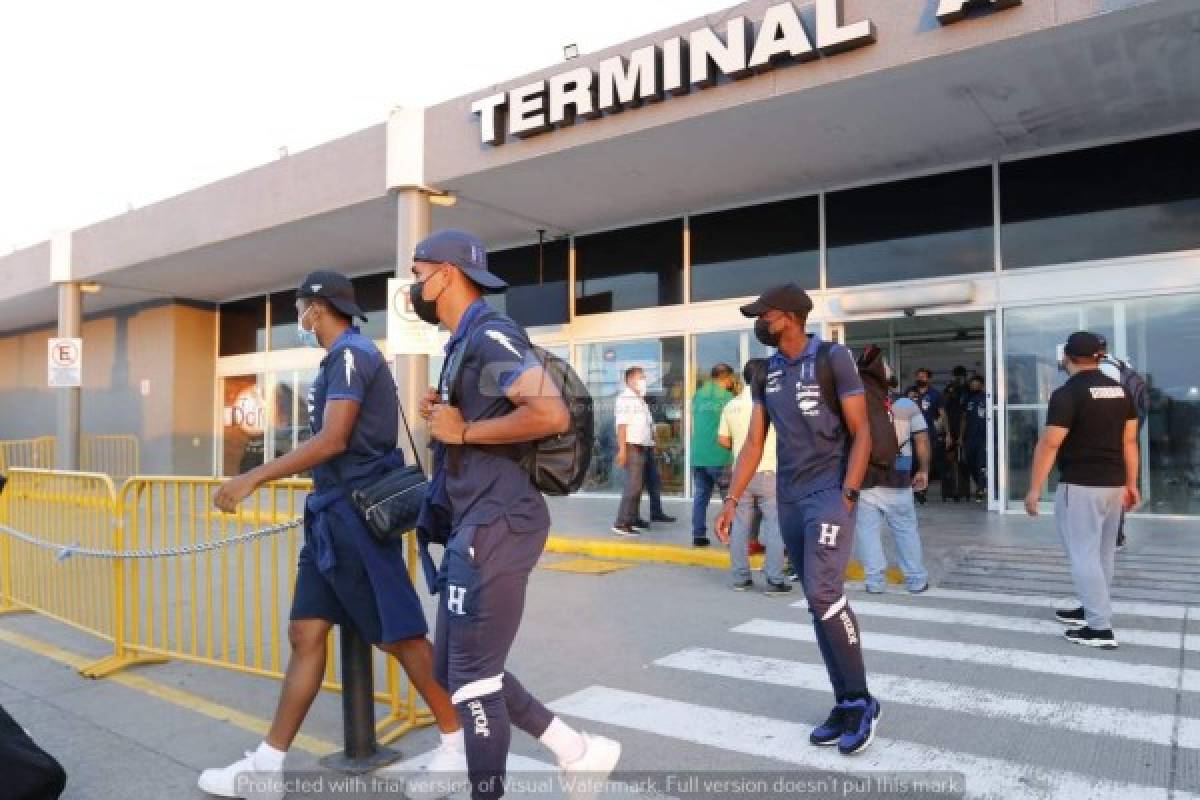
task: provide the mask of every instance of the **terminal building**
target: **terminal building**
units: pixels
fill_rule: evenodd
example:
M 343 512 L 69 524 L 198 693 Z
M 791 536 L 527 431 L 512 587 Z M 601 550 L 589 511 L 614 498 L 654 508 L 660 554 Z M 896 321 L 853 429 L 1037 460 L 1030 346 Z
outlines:
M 1200 515 L 1200 6 L 1193 0 L 823 0 L 806 4 L 753 1 L 520 77 L 496 75 L 496 84 L 429 108 L 381 111 L 381 124 L 0 258 L 0 440 L 46 436 L 70 427 L 72 390 L 47 388 L 47 339 L 78 332 L 83 341 L 82 390 L 75 395 L 84 433 L 136 435 L 144 474 L 230 475 L 294 448 L 306 435 L 305 395 L 322 353 L 298 347 L 293 291 L 307 271 L 326 266 L 354 276 L 371 334 L 390 350 L 406 397 L 437 373 L 441 338 L 420 333 L 397 302 L 413 244 L 433 228 L 459 227 L 479 234 L 510 290 L 494 300 L 540 343 L 570 360 L 598 398 L 596 455 L 586 492 L 616 491 L 611 406 L 626 364 L 647 365 L 665 493 L 688 496 L 692 393 L 714 363 L 740 364 L 763 351 L 736 307 L 769 286 L 795 280 L 815 298 L 812 331 L 857 347 L 876 342 L 908 385 L 915 369 L 927 366 L 940 386 L 957 365 L 984 376 L 990 400 L 987 509 L 1015 510 L 1026 490 L 1032 452 L 1050 392 L 1061 383 L 1055 348 L 1076 328 L 1097 331 L 1148 380 L 1153 404 L 1142 437 L 1145 514 Z

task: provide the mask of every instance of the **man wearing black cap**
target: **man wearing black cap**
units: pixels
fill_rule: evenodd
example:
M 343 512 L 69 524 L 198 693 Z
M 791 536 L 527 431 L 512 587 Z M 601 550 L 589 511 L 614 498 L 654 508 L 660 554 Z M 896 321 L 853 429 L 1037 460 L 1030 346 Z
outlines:
M 480 295 L 505 289 L 506 283 L 488 270 L 484 246 L 471 234 L 447 229 L 419 242 L 412 257 L 415 281 L 409 294 L 415 314 L 430 324 L 444 324 L 451 332 L 438 390 L 430 389 L 420 407 L 434 441 L 434 473 L 418 529 L 422 535 L 449 539 L 437 581 L 440 595 L 435 645 L 438 676 L 450 692 L 464 729 L 469 778 L 474 799 L 502 797 L 512 724 L 533 736 L 554 752 L 564 772 L 604 781 L 617 763 L 622 749 L 616 741 L 575 731 L 539 703 L 504 666 L 520 624 L 528 578 L 547 540 L 550 521 L 546 503 L 519 459 L 528 444 L 565 430 L 571 417 L 553 381 L 549 380 L 522 327 L 490 309 Z
M 744 316 L 756 318 L 755 332 L 761 343 L 779 349 L 768 361 L 765 379 L 751 392 L 754 404 L 749 431 L 736 463 L 729 493 L 716 525 L 719 538 L 726 543 L 736 507 L 759 466 L 769 424 L 777 433 L 777 503 L 783 539 L 803 584 L 818 643 L 834 689 L 836 705 L 826 722 L 814 729 L 809 740 L 814 745 L 836 745 L 847 756 L 864 750 L 873 738 L 881 706 L 868 692 L 857 622 L 844 593 L 844 574 L 853 550 L 855 508 L 868 465 L 871 446 L 863 384 L 850 351 L 844 345 L 823 342 L 804 331 L 812 303 L 805 291 L 791 283 L 767 291 L 755 302 L 740 308 Z
M 396 388 L 389 366 L 376 346 L 351 323 L 362 314 L 349 279 L 337 272 L 317 271 L 308 276 L 297 291 L 298 333 L 302 342 L 328 350 L 308 396 L 312 437 L 289 453 L 225 482 L 215 494 L 214 505 L 227 513 L 264 483 L 311 469 L 315 490 L 306 498 L 304 544 L 300 551 L 288 632 L 291 651 L 279 704 L 268 735 L 255 751 L 226 768 L 205 770 L 199 778 L 200 789 L 224 797 L 283 798 L 283 759 L 324 679 L 328 633 L 334 624 L 354 626 L 364 638 L 398 659 L 436 718 L 444 742 L 434 757 L 438 769 L 464 771 L 463 736 L 450 696 L 434 677 L 432 647 L 424 614 L 405 565 L 401 544 L 382 544 L 373 537 L 348 499 L 348 492 L 373 482 L 389 470 L 403 466 L 403 456 L 397 451 L 398 407 Z
M 1030 488 L 1024 503 L 1028 514 L 1037 517 L 1042 489 L 1056 460 L 1061 474 L 1055 497 L 1055 520 L 1071 566 L 1072 579 L 1082 607 L 1056 612 L 1056 618 L 1069 626 L 1064 635 L 1073 642 L 1103 649 L 1114 649 L 1119 645 L 1112 629 L 1110 590 L 1114 567 L 1116 538 L 1122 512 L 1141 503 L 1137 483 L 1139 452 L 1136 408 L 1122 385 L 1101 372 L 1098 365 L 1105 346 L 1102 338 L 1084 331 L 1073 333 L 1066 342 L 1060 365 L 1071 377 L 1050 396 L 1046 427 L 1035 449 Z

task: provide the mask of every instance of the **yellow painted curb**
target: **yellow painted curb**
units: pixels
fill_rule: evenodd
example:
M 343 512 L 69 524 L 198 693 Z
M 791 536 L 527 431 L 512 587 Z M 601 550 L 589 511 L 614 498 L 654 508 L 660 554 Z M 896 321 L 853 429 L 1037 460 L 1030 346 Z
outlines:
M 105 681 L 119 684 L 196 713 L 224 722 L 265 737 L 270 725 L 269 721 L 242 712 L 180 689 L 151 680 L 143 676 L 122 671 L 107 677 Z M 92 660 L 44 641 L 11 631 L 0 629 L 0 640 L 9 644 L 79 670 L 92 662 Z M 322 756 L 341 751 L 341 747 L 317 738 L 301 734 L 296 737 L 294 745 L 315 755 Z
M 546 551 L 561 554 L 582 555 L 640 562 L 704 567 L 718 569 L 728 569 L 731 565 L 728 551 L 718 546 L 706 548 L 695 548 L 679 545 L 588 539 L 569 536 L 553 535 L 547 540 Z M 863 581 L 865 574 L 859 561 L 852 560 L 847 568 L 846 579 L 853 581 Z M 887 583 L 903 584 L 903 574 L 895 567 L 889 567 L 886 572 Z M 750 558 L 752 568 L 762 568 L 763 555 L 755 555 Z

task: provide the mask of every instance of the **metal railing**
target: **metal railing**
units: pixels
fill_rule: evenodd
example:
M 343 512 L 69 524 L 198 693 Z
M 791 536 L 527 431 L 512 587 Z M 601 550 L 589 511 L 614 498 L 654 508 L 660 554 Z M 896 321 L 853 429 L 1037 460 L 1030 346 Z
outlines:
M 265 677 L 281 678 L 285 669 L 288 614 L 302 534 L 298 523 L 312 482 L 305 480 L 278 481 L 261 488 L 230 515 L 213 509 L 211 498 L 221 480 L 195 477 L 131 477 L 118 492 L 106 475 L 17 468 L 9 472 L 10 483 L 0 498 L 0 540 L 0 612 L 32 609 L 113 642 L 113 653 L 80 671 L 97 679 L 134 664 L 178 659 Z M 432 721 L 394 659 L 375 653 L 375 700 L 386 705 L 389 713 L 375 727 L 383 744 Z M 330 632 L 324 689 L 341 691 L 341 651 Z M 409 536 L 406 555 L 411 577 L 418 579 L 415 537 Z
M 55 438 L 47 436 L 34 438 L 10 440 L 0 440 L 0 472 L 6 472 L 11 469 L 20 468 L 53 469 L 56 464 Z
M 80 467 L 82 472 L 106 474 L 118 482 L 140 473 L 140 442 L 136 436 L 124 434 L 118 435 L 83 434 L 80 440 Z M 0 473 L 16 468 L 53 469 L 57 466 L 57 450 L 55 437 L 50 436 L 13 440 L 0 440 Z

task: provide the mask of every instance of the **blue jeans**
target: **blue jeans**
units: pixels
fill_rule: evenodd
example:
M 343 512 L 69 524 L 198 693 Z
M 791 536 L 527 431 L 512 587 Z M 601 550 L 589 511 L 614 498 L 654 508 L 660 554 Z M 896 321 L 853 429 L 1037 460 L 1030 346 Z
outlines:
M 728 467 L 701 467 L 693 467 L 693 491 L 692 534 L 694 539 L 707 539 L 707 520 L 708 508 L 714 489 L 719 487 L 723 496 L 728 486 Z
M 751 578 L 748 549 L 749 538 L 756 508 L 762 513 L 762 520 L 759 532 L 759 538 L 766 551 L 765 574 L 767 581 L 776 584 L 784 583 L 785 578 L 783 573 L 784 547 L 779 523 L 776 499 L 776 474 L 772 472 L 759 472 L 754 475 L 738 503 L 733 521 L 730 548 L 733 578 L 741 583 Z
M 898 562 L 909 590 L 919 589 L 927 583 L 928 575 L 922 563 L 922 551 L 912 490 L 906 489 L 877 487 L 862 490 L 857 508 L 855 554 L 864 567 L 867 589 L 882 591 L 886 582 L 885 573 L 887 562 L 883 546 L 881 530 L 884 523 L 890 528 L 895 542 Z

